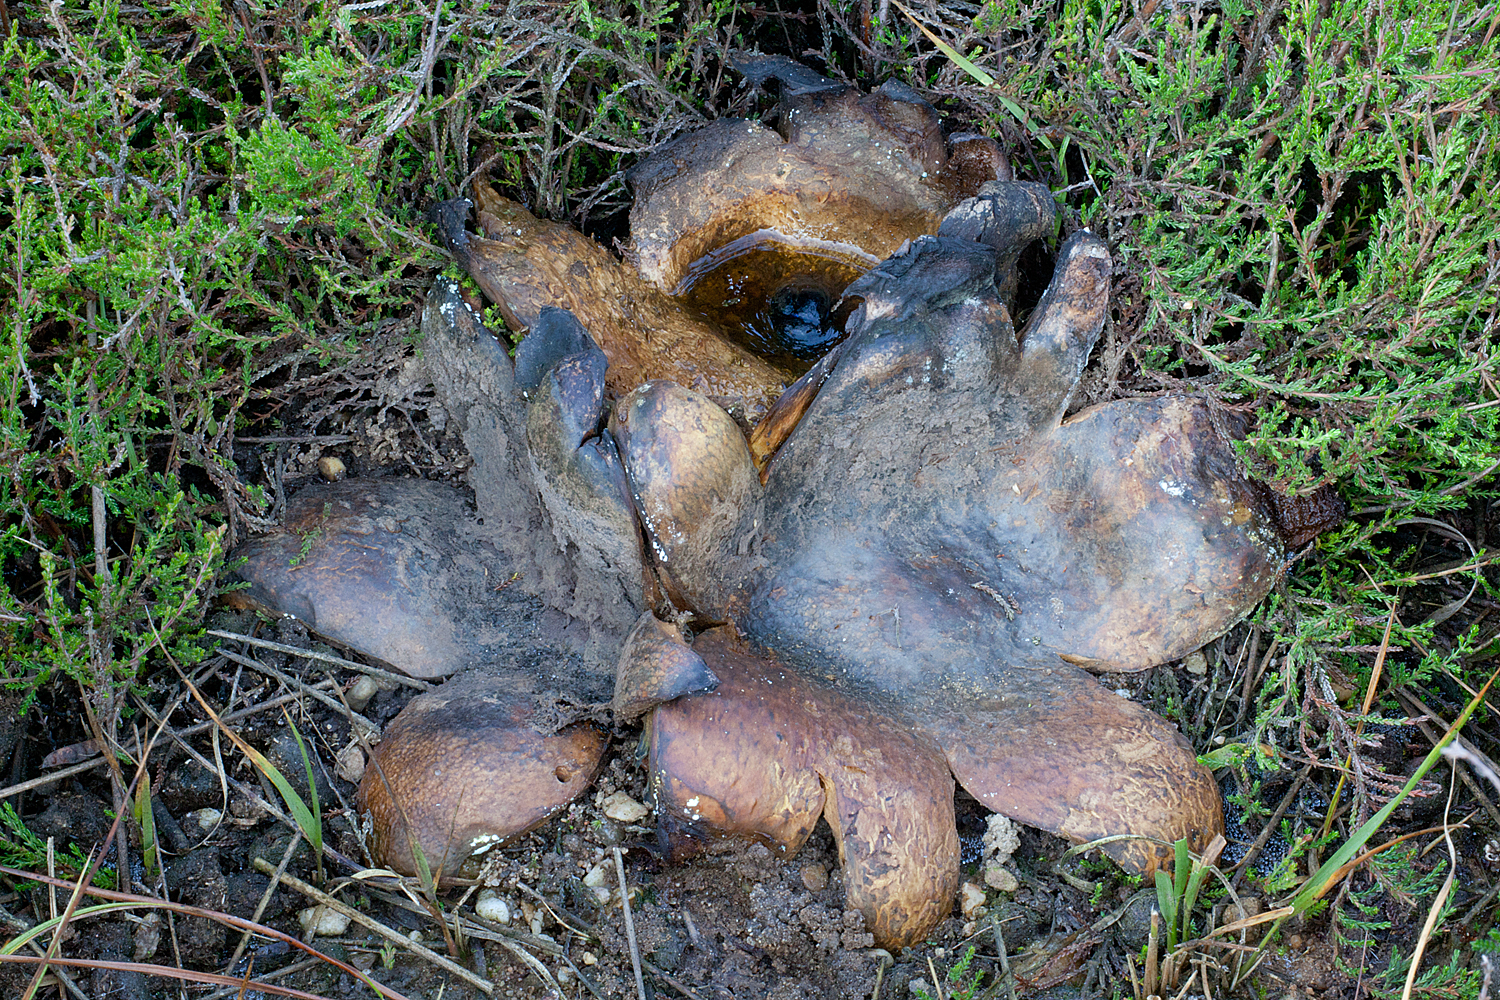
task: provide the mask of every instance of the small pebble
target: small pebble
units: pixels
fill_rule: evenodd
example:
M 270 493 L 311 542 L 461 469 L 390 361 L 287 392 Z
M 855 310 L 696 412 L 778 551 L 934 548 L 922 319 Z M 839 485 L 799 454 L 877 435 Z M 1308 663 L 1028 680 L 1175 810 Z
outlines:
M 315 936 L 336 937 L 345 933 L 351 922 L 351 917 L 321 905 L 302 910 L 298 914 L 298 920 L 304 932 Z
M 479 892 L 475 902 L 475 911 L 477 915 L 483 918 L 502 925 L 509 924 L 511 917 L 511 910 L 506 900 L 502 898 L 492 889 L 484 889 Z
M 1200 676 L 1206 674 L 1207 670 L 1207 659 L 1201 651 L 1196 651 L 1184 657 L 1181 662 L 1183 666 L 1189 673 Z
M 573 979 L 574 974 L 570 968 L 564 966 L 557 969 L 555 975 L 556 980 L 559 985 L 570 985 Z
M 319 473 L 324 479 L 330 482 L 342 481 L 346 475 L 346 468 L 343 462 L 335 456 L 324 456 L 319 458 L 317 465 Z
M 186 813 L 186 818 L 194 822 L 205 832 L 212 830 L 220 821 L 222 814 L 220 810 L 210 807 L 206 807 Z
M 987 901 L 984 889 L 971 882 L 965 882 L 962 886 L 960 892 L 960 905 L 961 911 L 966 921 L 974 921 L 982 912 Z
M 829 880 L 828 873 L 821 864 L 810 863 L 802 866 L 799 873 L 803 884 L 809 892 L 819 892 L 827 887 Z
M 1001 864 L 993 862 L 986 865 L 984 878 L 986 884 L 992 888 L 1005 892 L 1015 892 L 1019 888 L 1019 878 Z
M 366 762 L 364 753 L 356 742 L 345 747 L 337 754 L 335 761 L 335 770 L 338 777 L 353 784 L 359 784 L 364 773 Z
M 602 804 L 602 810 L 605 816 L 616 821 L 626 823 L 635 823 L 645 818 L 649 811 L 643 804 L 630 797 L 626 792 L 616 791 L 605 798 Z
M 367 675 L 361 675 L 348 690 L 345 695 L 349 705 L 355 712 L 362 712 L 380 688 L 375 679 Z
M 598 960 L 596 955 L 589 951 L 585 951 L 582 956 L 582 963 L 586 966 L 591 966 L 596 964 Z
M 607 873 L 602 865 L 596 865 L 587 872 L 583 879 L 584 884 L 594 895 L 600 904 L 607 903 L 612 895 Z
M 243 826 L 249 826 L 260 822 L 267 814 L 266 810 L 258 801 L 241 796 L 230 799 L 229 813 Z

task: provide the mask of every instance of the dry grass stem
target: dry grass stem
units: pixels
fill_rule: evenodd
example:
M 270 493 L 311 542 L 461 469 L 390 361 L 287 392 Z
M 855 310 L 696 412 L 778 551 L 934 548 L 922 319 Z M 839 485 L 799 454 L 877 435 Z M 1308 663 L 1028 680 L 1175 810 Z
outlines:
M 1496 784 L 1494 762 L 1477 750 L 1470 741 L 1461 736 L 1441 751 L 1446 758 L 1466 760 L 1482 777 L 1490 777 L 1492 784 Z M 1394 692 L 1405 707 L 1415 715 L 1423 716 L 1440 723 L 1445 730 L 1450 723 L 1442 718 L 1421 699 L 1408 689 L 1402 688 Z M 1500 809 L 1483 791 L 1466 771 L 1459 771 L 1459 777 L 1470 790 L 1496 827 L 1500 831 Z M 1428 740 L 1436 743 L 1442 731 L 1423 720 L 1419 724 Z
M 57 965 L 82 969 L 106 969 L 174 979 L 190 983 L 220 986 L 237 991 L 235 995 L 244 996 L 249 989 L 302 1000 L 327 1000 L 323 997 L 294 988 L 279 986 L 268 982 L 247 980 L 212 973 L 147 963 L 53 957 L 45 960 L 32 956 L 0 955 L 0 963 L 29 964 L 41 963 L 44 968 Z
M 480 977 L 449 959 L 434 952 L 399 931 L 395 930 L 302 880 L 280 871 L 262 858 L 256 858 L 253 862 L 255 869 L 314 901 L 348 917 L 356 923 L 392 943 L 402 947 L 442 970 L 468 983 L 487 995 L 493 995 L 495 988 L 494 983 Z
M 8 799 L 24 793 L 48 786 L 105 765 L 107 763 L 102 756 L 96 759 L 73 765 L 27 781 L 0 788 L 0 800 Z
M 347 705 L 314 686 L 306 684 L 280 670 L 249 657 L 245 657 L 231 651 L 220 649 L 220 654 L 229 660 L 278 680 L 282 684 L 318 701 L 352 722 L 365 734 L 376 734 L 381 728 L 363 715 L 350 709 Z
M 303 658 L 328 663 L 334 666 L 358 672 L 413 688 L 421 692 L 433 690 L 432 684 L 406 675 L 314 650 L 292 646 L 242 634 L 207 628 L 205 634 Z
M 257 982 L 269 984 L 314 969 L 325 961 L 321 958 L 304 958 L 282 968 L 260 974 Z M 234 986 L 227 986 L 194 1000 L 245 1000 L 247 990 L 251 984 L 246 977 L 240 977 Z
M 268 882 L 250 919 L 254 922 L 259 923 L 276 890 L 280 878 L 296 853 L 300 842 L 298 838 L 294 837 L 289 840 L 282 858 L 275 870 L 276 874 Z M 247 930 L 242 934 L 223 971 L 226 975 L 231 974 L 250 943 L 252 933 Z
M 203 917 L 236 929 L 247 930 L 270 940 L 280 942 L 336 967 L 352 977 L 371 986 L 379 993 L 394 1000 L 410 1000 L 398 991 L 374 982 L 358 970 L 343 962 L 321 953 L 292 935 L 230 914 L 166 900 L 95 887 L 90 884 L 82 887 L 82 893 L 96 898 L 127 903 L 137 907 L 167 910 L 180 915 Z M 0 873 L 63 888 L 74 888 L 74 883 L 6 866 L 0 866 Z M 59 926 L 57 935 L 63 930 Z
M 621 848 L 616 846 L 612 848 L 621 896 L 622 910 L 638 996 L 638 1000 L 647 1000 L 638 945 L 635 930 Z
M 1466 762 L 1488 781 L 1500 794 L 1500 778 L 1493 766 L 1467 745 L 1467 741 L 1460 740 L 1443 749 L 1443 755 L 1451 760 Z
M 1402 993 L 1402 1000 L 1410 1000 L 1426 948 L 1434 931 L 1440 914 L 1453 888 L 1458 868 L 1458 859 L 1451 835 L 1451 827 L 1448 821 L 1457 787 L 1458 769 L 1457 762 L 1450 758 L 1452 771 L 1448 799 L 1445 805 L 1443 834 L 1449 853 L 1448 873 L 1441 888 L 1433 898 L 1421 931 L 1414 946 Z
M 942 987 L 941 980 L 936 970 L 932 956 L 927 956 L 927 963 L 930 979 L 933 985 L 934 991 L 933 1000 L 946 1000 Z

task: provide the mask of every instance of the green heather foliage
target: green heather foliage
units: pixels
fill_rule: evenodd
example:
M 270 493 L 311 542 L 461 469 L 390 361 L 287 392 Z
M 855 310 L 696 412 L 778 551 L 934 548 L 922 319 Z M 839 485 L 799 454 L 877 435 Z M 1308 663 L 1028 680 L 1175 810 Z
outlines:
M 0 864 L 35 871 L 46 871 L 48 864 L 48 846 L 46 840 L 26 827 L 11 804 L 7 802 L 0 805 Z M 89 869 L 90 859 L 75 842 L 64 845 L 54 844 L 53 864 L 61 877 L 76 878 Z M 96 873 L 94 884 L 104 888 L 115 888 L 114 871 L 105 868 Z
M 254 363 L 280 338 L 302 338 L 334 351 L 360 331 L 353 315 L 409 309 L 417 266 L 435 267 L 439 259 L 416 227 L 378 215 L 377 163 L 329 118 L 303 118 L 295 84 L 281 80 L 283 123 L 244 95 L 259 90 L 248 51 L 230 51 L 241 31 L 203 12 L 123 15 L 117 5 L 100 3 L 83 12 L 52 8 L 46 34 L 22 38 L 15 20 L 4 44 L 0 91 L 6 279 L 5 336 L 0 345 L 0 564 L 5 569 L 0 594 L 0 677 L 28 691 L 62 672 L 97 691 L 100 704 L 115 704 L 154 651 L 191 661 L 199 654 L 192 640 L 229 536 L 253 522 L 265 503 L 259 489 L 237 481 L 231 442 L 255 389 Z M 330 33 L 327 24 L 305 26 L 297 44 Z M 363 250 L 360 266 L 348 259 L 355 245 Z
M 1371 661 L 1352 654 L 1378 644 L 1394 595 L 1416 583 L 1414 530 L 1434 530 L 1425 519 L 1483 510 L 1500 468 L 1500 391 L 1497 387 L 1500 254 L 1500 41 L 1489 11 L 1417 1 L 1394 4 L 1293 2 L 1254 7 L 1239 3 L 1161 8 L 1143 25 L 1134 4 L 1093 0 L 1052 4 L 991 3 L 972 24 L 953 26 L 951 37 L 1041 129 L 1029 147 L 1034 164 L 1050 171 L 1083 222 L 1107 234 L 1130 278 L 1117 286 L 1115 323 L 1101 357 L 1110 391 L 1200 391 L 1256 419 L 1241 451 L 1246 464 L 1282 490 L 1303 492 L 1333 482 L 1361 517 L 1324 538 L 1257 615 L 1285 654 L 1265 677 L 1260 731 L 1297 720 L 1306 690 L 1331 663 L 1361 681 Z M 1419 682 L 1444 668 L 1460 673 L 1498 651 L 1493 627 L 1438 642 L 1429 607 L 1418 617 L 1403 613 L 1392 635 L 1394 682 Z M 949 66 L 934 78 L 999 129 L 1016 130 L 986 94 Z M 1495 597 L 1495 578 L 1471 569 L 1455 576 L 1480 597 Z
M 687 43 L 660 53 L 661 28 L 672 23 L 674 4 L 599 10 L 580 3 L 563 15 L 540 5 L 471 4 L 438 18 L 419 6 L 277 8 L 227 20 L 221 4 L 181 4 L 159 11 L 99 2 L 82 9 L 52 8 L 23 35 L 15 18 L 0 53 L 0 205 L 6 265 L 0 380 L 0 679 L 29 693 L 63 672 L 114 706 L 158 652 L 189 662 L 200 654 L 193 640 L 228 545 L 265 519 L 263 484 L 241 482 L 232 459 L 234 434 L 265 433 L 278 357 L 305 350 L 335 366 L 373 334 L 412 318 L 422 289 L 445 260 L 428 239 L 421 213 L 432 199 L 456 195 L 473 147 L 485 143 L 499 178 L 528 188 L 538 209 L 562 214 L 577 204 L 571 186 L 619 191 L 619 158 L 703 117 L 685 94 L 704 63 L 700 45 L 731 8 L 693 9 Z

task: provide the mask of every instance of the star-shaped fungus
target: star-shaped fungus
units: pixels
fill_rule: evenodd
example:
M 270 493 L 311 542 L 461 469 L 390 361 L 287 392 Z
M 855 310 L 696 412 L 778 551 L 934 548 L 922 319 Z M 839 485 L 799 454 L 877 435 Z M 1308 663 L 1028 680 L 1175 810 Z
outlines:
M 779 129 L 728 119 L 673 141 L 631 173 L 637 197 L 625 259 L 476 185 L 479 235 L 466 231 L 467 203 L 444 203 L 434 215 L 453 254 L 523 338 L 512 361 L 456 282 L 439 281 L 424 309 L 425 354 L 439 398 L 472 455 L 473 512 L 447 487 L 340 484 L 292 498 L 293 528 L 249 546 L 247 601 L 298 614 L 332 637 L 424 677 L 480 665 L 482 672 L 419 697 L 389 726 L 360 787 L 380 863 L 449 873 L 564 806 L 590 780 L 606 747 L 600 729 L 557 707 L 590 701 L 612 682 L 615 724 L 645 717 L 651 786 L 665 848 L 680 856 L 715 834 L 749 835 L 793 853 L 825 817 L 839 846 L 849 901 L 885 947 L 920 941 L 951 909 L 958 881 L 954 779 L 989 808 L 1079 842 L 1108 838 L 1103 849 L 1131 871 L 1151 872 L 1179 838 L 1200 847 L 1223 827 L 1217 787 L 1173 725 L 1099 685 L 1088 670 L 1137 670 L 1179 657 L 1224 632 L 1267 593 L 1290 544 L 1273 494 L 1242 476 L 1222 420 L 1190 397 L 1119 400 L 1064 416 L 1105 317 L 1112 260 L 1103 241 L 1083 230 L 1063 241 L 1049 288 L 1019 332 L 1010 319 L 1021 249 L 1056 229 L 1053 201 L 1044 186 L 1015 182 L 991 141 L 943 135 L 932 107 L 896 83 L 867 96 L 782 60 L 754 58 L 741 64 L 753 80 L 782 79 Z M 495 583 L 512 579 L 553 607 L 580 660 L 516 656 L 498 623 L 511 613 Z

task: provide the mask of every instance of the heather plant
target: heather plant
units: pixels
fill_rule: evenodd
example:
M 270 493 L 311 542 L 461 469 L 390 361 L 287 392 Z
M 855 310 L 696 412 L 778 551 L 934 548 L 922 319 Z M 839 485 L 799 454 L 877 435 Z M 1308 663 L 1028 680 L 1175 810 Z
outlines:
M 544 212 L 565 215 L 580 203 L 566 189 L 611 183 L 619 157 L 700 118 L 681 85 L 705 60 L 700 41 L 729 9 L 696 12 L 685 43 L 662 50 L 660 28 L 673 22 L 672 5 L 604 9 L 579 5 L 566 16 L 523 5 L 475 5 L 434 15 L 419 8 L 271 10 L 251 21 L 196 4 L 129 14 L 103 1 L 84 9 L 50 8 L 45 26 L 12 31 L 4 43 L 0 127 L 6 143 L 4 190 L 8 335 L 0 348 L 1 548 L 4 681 L 29 690 L 65 674 L 113 709 L 156 653 L 191 662 L 199 654 L 192 638 L 228 546 L 275 516 L 276 483 L 243 477 L 236 465 L 236 439 L 274 429 L 287 370 L 306 362 L 335 368 L 409 320 L 432 273 L 446 263 L 427 236 L 423 214 L 431 200 L 456 194 L 469 171 L 471 146 L 498 149 L 492 167 Z

